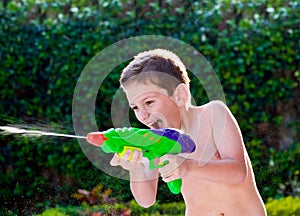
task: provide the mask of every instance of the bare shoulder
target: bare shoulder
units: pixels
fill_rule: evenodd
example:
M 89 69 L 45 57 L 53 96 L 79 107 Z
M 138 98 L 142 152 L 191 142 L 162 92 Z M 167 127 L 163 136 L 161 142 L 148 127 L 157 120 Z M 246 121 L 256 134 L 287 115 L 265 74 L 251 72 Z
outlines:
M 209 114 L 213 119 L 213 115 L 215 119 L 216 119 L 223 116 L 224 119 L 225 114 L 229 114 L 229 116 L 233 117 L 231 112 L 227 105 L 222 101 L 220 100 L 213 100 L 199 107 L 199 110 L 207 115 Z
M 228 107 L 223 101 L 219 100 L 212 100 L 214 101 L 210 101 L 210 102 L 206 104 L 210 107 L 213 108 L 217 111 L 230 111 Z
M 220 107 L 227 108 L 227 106 L 223 101 L 219 100 L 214 100 L 210 101 L 197 107 L 198 109 L 205 110 L 208 108 L 216 107 Z
M 211 125 L 213 132 L 213 136 L 216 144 L 220 152 L 223 157 L 234 158 L 242 160 L 243 153 L 244 149 L 243 146 L 244 146 L 242 134 L 238 123 L 228 107 L 224 102 L 220 101 L 211 101 L 209 105 L 211 112 Z

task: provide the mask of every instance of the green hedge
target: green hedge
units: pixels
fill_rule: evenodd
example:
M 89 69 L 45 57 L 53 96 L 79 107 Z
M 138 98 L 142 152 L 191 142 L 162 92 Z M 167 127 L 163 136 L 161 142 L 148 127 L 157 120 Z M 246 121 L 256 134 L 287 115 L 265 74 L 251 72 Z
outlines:
M 272 3 L 263 0 L 238 2 L 222 1 L 219 6 L 211 2 L 186 1 L 180 4 L 172 4 L 168 1 L 160 1 L 149 3 L 143 0 L 137 4 L 112 1 L 108 4 L 103 2 L 86 4 L 80 1 L 45 2 L 23 1 L 19 4 L 15 1 L 6 1 L 0 4 L 0 75 L 1 97 L 0 111 L 1 115 L 0 125 L 17 123 L 38 125 L 39 128 L 53 129 L 58 132 L 72 133 L 72 99 L 75 86 L 80 73 L 91 58 L 102 49 L 122 39 L 138 35 L 163 35 L 179 39 L 198 49 L 210 62 L 220 78 L 226 97 L 226 102 L 239 122 L 249 154 L 252 160 L 258 186 L 264 199 L 283 196 L 293 193 L 286 185 L 294 185 L 298 183 L 299 163 L 295 163 L 299 140 L 299 114 L 300 46 L 299 42 L 300 5 L 295 1 L 277 1 Z M 0 185 L 0 202 L 5 204 L 0 210 L 4 212 L 16 212 L 27 214 L 60 204 L 77 204 L 70 196 L 77 188 L 91 188 L 100 182 L 115 191 L 115 196 L 126 201 L 132 199 L 127 182 L 110 177 L 101 172 L 87 160 L 76 141 L 43 138 L 25 139 L 14 136 L 1 136 L 0 157 L 1 180 Z M 103 130 L 113 126 L 110 117 L 110 106 L 119 78 L 120 67 L 108 77 L 108 85 L 102 88 L 97 104 L 97 116 Z M 198 105 L 207 102 L 206 94 L 198 83 L 193 78 L 192 93 Z M 158 199 L 170 202 L 183 199 L 165 192 L 165 184 L 161 185 Z M 288 152 L 285 157 L 293 156 L 289 161 L 280 157 L 282 152 Z M 111 83 L 115 84 L 112 89 Z
M 146 209 L 139 206 L 135 201 L 131 201 L 128 205 L 121 204 L 109 205 L 95 206 L 91 207 L 87 205 L 79 206 L 81 207 L 75 206 L 71 206 L 64 208 L 51 208 L 46 210 L 42 213 L 36 216 L 53 216 L 51 215 L 64 216 L 81 215 L 83 216 L 96 215 L 96 213 L 106 214 L 113 215 L 127 215 L 124 213 L 130 213 L 131 216 L 177 216 L 184 215 L 185 209 L 185 204 L 182 202 L 176 203 L 156 204 L 152 207 Z
M 267 211 L 269 216 L 296 216 L 300 214 L 300 198 L 298 197 L 292 197 L 291 196 L 277 200 L 269 200 L 267 204 L 266 205 Z
M 104 214 L 115 215 L 121 215 L 127 211 L 128 211 L 127 207 L 125 205 L 121 204 L 114 204 L 113 206 L 109 205 L 95 206 L 91 207 L 87 205 L 79 206 L 81 207 L 75 206 L 71 206 L 64 208 L 51 208 L 38 215 L 39 216 L 54 216 L 52 215 L 59 216 L 63 216 L 80 215 L 85 216 L 83 215 L 89 216 L 94 214 L 96 216 L 97 214 L 95 213 L 98 213 L 98 215 Z
M 152 207 L 146 209 L 139 206 L 135 201 L 131 201 L 128 206 L 121 204 L 114 206 L 98 206 L 90 207 L 86 206 L 78 207 L 73 207 L 49 209 L 38 215 L 40 216 L 57 215 L 57 216 L 74 215 L 78 215 L 87 216 L 97 212 L 105 213 L 110 214 L 114 211 L 126 211 L 130 210 L 130 215 L 135 216 L 169 216 L 184 215 L 185 210 L 185 206 L 184 202 L 169 203 L 161 204 L 156 204 Z M 288 197 L 275 200 L 271 199 L 266 203 L 267 214 L 270 216 L 296 216 L 300 214 L 300 197 L 292 197 Z

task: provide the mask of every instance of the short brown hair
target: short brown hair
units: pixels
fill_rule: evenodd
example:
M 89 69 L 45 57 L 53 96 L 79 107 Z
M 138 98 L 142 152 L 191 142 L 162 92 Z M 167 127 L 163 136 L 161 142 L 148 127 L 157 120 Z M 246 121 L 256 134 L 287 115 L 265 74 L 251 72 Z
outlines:
M 186 68 L 178 56 L 172 52 L 162 49 L 155 49 L 140 53 L 130 62 L 128 66 L 124 68 L 120 79 L 120 83 L 123 88 L 126 82 L 131 81 L 146 82 L 150 80 L 152 83 L 158 85 L 158 86 L 167 90 L 169 95 L 172 95 L 177 86 L 181 83 L 185 84 L 189 87 L 190 80 L 187 74 Z

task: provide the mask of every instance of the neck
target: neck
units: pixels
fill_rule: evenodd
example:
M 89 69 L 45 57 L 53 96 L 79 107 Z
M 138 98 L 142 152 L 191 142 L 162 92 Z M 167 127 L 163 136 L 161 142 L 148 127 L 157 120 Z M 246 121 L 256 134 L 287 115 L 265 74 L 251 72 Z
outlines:
M 198 114 L 196 107 L 193 107 L 191 106 L 186 109 L 181 110 L 181 117 L 182 121 L 180 130 L 181 129 L 184 132 L 191 135 L 195 135 L 194 134 L 193 128 L 195 128 L 194 125 L 197 124 Z

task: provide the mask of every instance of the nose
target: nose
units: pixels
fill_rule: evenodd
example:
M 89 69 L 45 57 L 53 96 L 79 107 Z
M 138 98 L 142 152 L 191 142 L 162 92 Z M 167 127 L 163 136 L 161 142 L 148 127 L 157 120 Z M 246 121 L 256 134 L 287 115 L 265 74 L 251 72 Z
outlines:
M 138 116 L 137 116 L 140 121 L 144 122 L 148 120 L 150 115 L 148 111 L 146 109 L 142 108 L 141 108 L 138 113 Z

